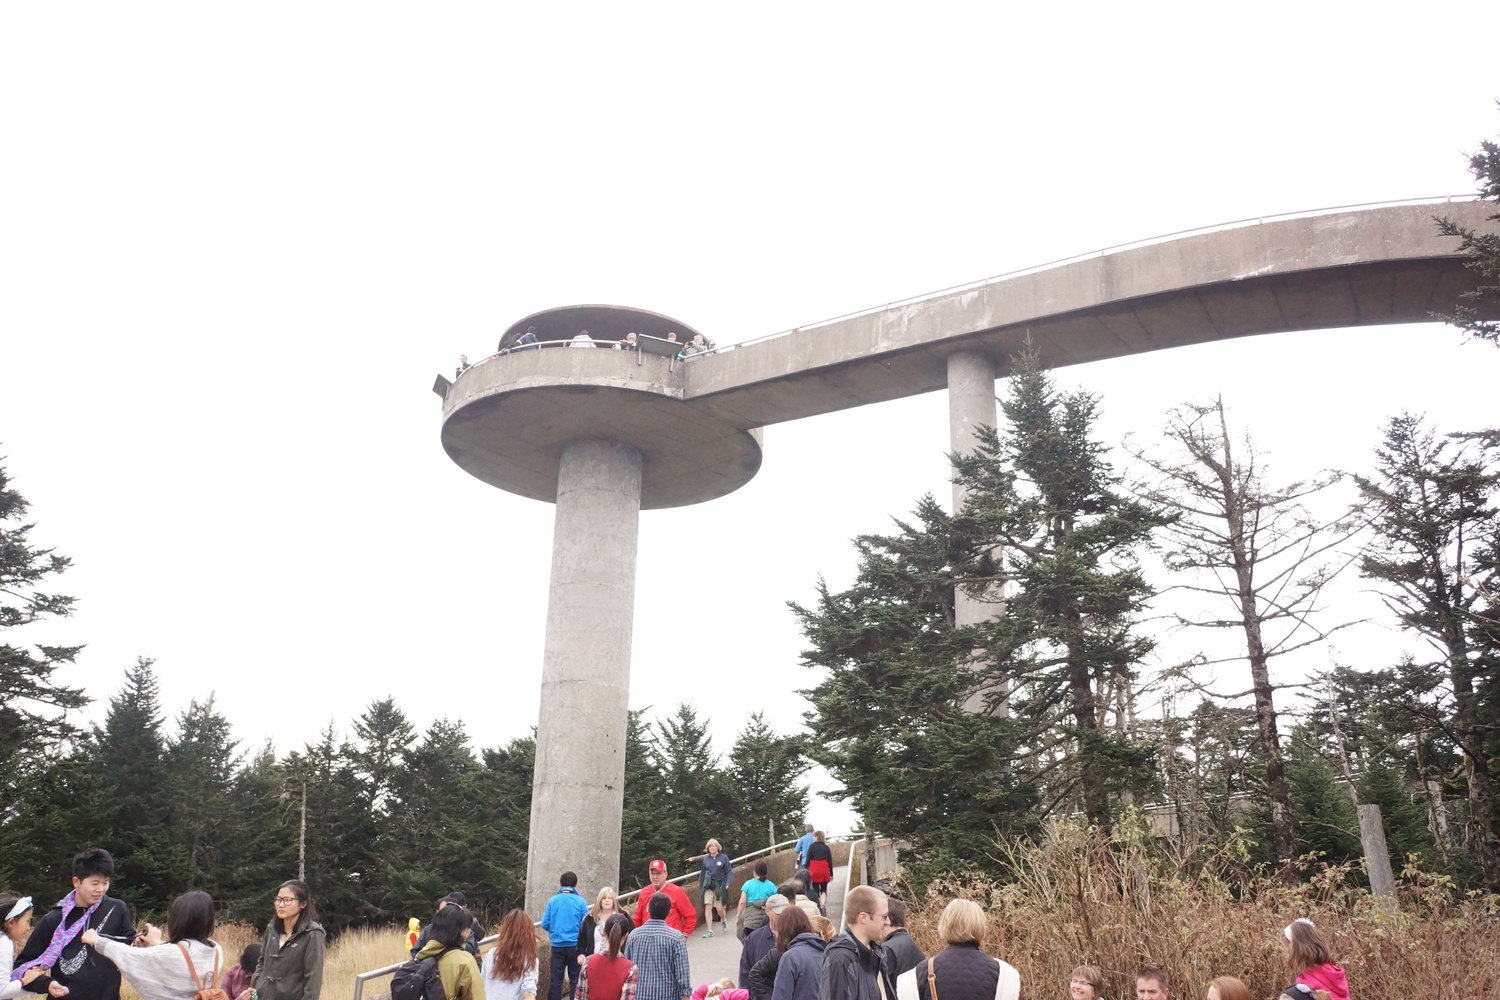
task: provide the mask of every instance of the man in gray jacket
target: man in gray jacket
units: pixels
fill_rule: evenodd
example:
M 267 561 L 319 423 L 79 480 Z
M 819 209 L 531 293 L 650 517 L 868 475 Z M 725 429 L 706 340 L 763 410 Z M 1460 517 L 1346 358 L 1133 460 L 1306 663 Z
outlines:
M 893 982 L 903 973 L 917 966 L 926 956 L 907 931 L 905 926 L 906 908 L 900 900 L 890 898 L 888 917 L 890 926 L 883 943 L 885 953 L 884 962 L 886 973 Z

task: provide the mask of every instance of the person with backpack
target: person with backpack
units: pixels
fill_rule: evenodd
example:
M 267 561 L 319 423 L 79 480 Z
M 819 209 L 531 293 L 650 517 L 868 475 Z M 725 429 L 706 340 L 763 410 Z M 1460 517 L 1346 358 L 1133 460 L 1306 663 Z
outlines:
M 391 994 L 392 1000 L 475 1000 L 480 974 L 474 958 L 464 947 L 464 942 L 472 933 L 472 916 L 465 907 L 454 904 L 443 908 L 433 918 L 429 941 L 419 952 L 414 962 L 404 963 L 393 978 Z M 415 975 L 403 976 L 403 971 L 413 964 Z M 420 994 L 414 995 L 413 978 L 420 983 Z M 398 984 L 403 987 L 398 993 Z
M 495 946 L 485 954 L 481 970 L 485 1000 L 535 1000 L 538 980 L 537 938 L 532 920 L 522 910 L 512 909 L 502 920 L 498 928 Z
M 80 935 L 81 942 L 118 967 L 144 1000 L 227 1000 L 225 992 L 215 984 L 223 964 L 223 950 L 212 939 L 215 920 L 213 900 L 206 892 L 195 890 L 176 897 L 169 909 L 164 941 L 162 929 L 147 923 L 141 937 L 142 947 L 104 937 L 95 929 L 89 928 Z
M 280 885 L 274 898 L 275 916 L 268 926 L 262 942 L 262 955 L 252 980 L 252 986 L 258 1000 L 318 1000 L 322 985 L 326 940 L 325 930 L 316 920 L 316 910 L 307 883 L 299 879 L 290 879 Z M 247 1000 L 248 994 L 243 994 L 230 1000 Z

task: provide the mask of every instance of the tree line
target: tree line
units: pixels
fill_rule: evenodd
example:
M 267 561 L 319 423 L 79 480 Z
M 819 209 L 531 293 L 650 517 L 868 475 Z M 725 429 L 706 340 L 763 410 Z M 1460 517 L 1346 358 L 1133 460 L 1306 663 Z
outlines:
M 51 671 L 72 659 L 77 649 L 28 650 L 0 645 L 0 679 L 6 687 L 0 780 L 7 802 L 0 825 L 0 883 L 42 895 L 67 887 L 71 854 L 82 846 L 103 846 L 114 855 L 121 875 L 112 891 L 147 914 L 162 914 L 173 897 L 192 887 L 212 893 L 225 918 L 265 922 L 279 882 L 299 873 L 314 887 L 322 920 L 331 930 L 427 915 L 438 897 L 460 887 L 480 912 L 496 916 L 523 903 L 535 739 L 529 736 L 475 752 L 462 723 L 440 718 L 420 733 L 392 697 L 371 702 L 342 735 L 331 725 L 300 748 L 279 755 L 272 745 L 244 748 L 233 738 L 231 722 L 212 699 L 195 701 L 168 724 L 152 662 L 142 658 L 128 670 L 100 725 L 82 731 L 45 706 L 83 707 L 81 692 L 51 684 Z M 710 721 L 685 704 L 653 722 L 640 710 L 629 716 L 620 889 L 644 885 L 649 860 L 660 856 L 679 866 L 711 836 L 748 851 L 799 833 L 808 806 L 804 737 L 779 735 L 758 714 L 751 717 L 722 761 L 710 745 Z M 25 544 L 26 525 L 10 528 L 0 507 L 0 588 L 15 594 L 30 565 L 52 572 L 66 567 Z M 25 507 L 0 468 L 0 497 L 10 497 L 12 516 Z M 29 683 L 24 699 L 9 695 Z

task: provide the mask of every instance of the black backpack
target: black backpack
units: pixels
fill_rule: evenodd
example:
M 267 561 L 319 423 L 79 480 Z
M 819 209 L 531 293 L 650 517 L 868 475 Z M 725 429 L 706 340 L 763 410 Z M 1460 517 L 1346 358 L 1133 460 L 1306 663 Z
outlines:
M 390 993 L 391 1000 L 448 1000 L 438 969 L 439 959 L 454 948 L 446 948 L 436 956 L 407 960 L 398 967 L 393 975 Z

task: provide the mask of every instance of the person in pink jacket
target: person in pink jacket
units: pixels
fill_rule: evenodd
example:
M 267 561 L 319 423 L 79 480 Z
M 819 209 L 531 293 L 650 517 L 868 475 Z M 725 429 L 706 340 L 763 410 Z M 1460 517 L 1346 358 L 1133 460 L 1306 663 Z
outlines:
M 1298 983 L 1311 989 L 1327 991 L 1331 1000 L 1350 1000 L 1350 991 L 1344 970 L 1333 963 L 1333 957 L 1324 939 L 1310 920 L 1300 918 L 1286 927 L 1284 934 L 1289 943 L 1288 964 Z
M 702 984 L 695 988 L 691 996 L 691 1000 L 709 1000 L 714 997 L 720 1000 L 749 1000 L 749 993 L 747 989 L 735 988 L 733 979 L 726 979 L 721 981 Z

